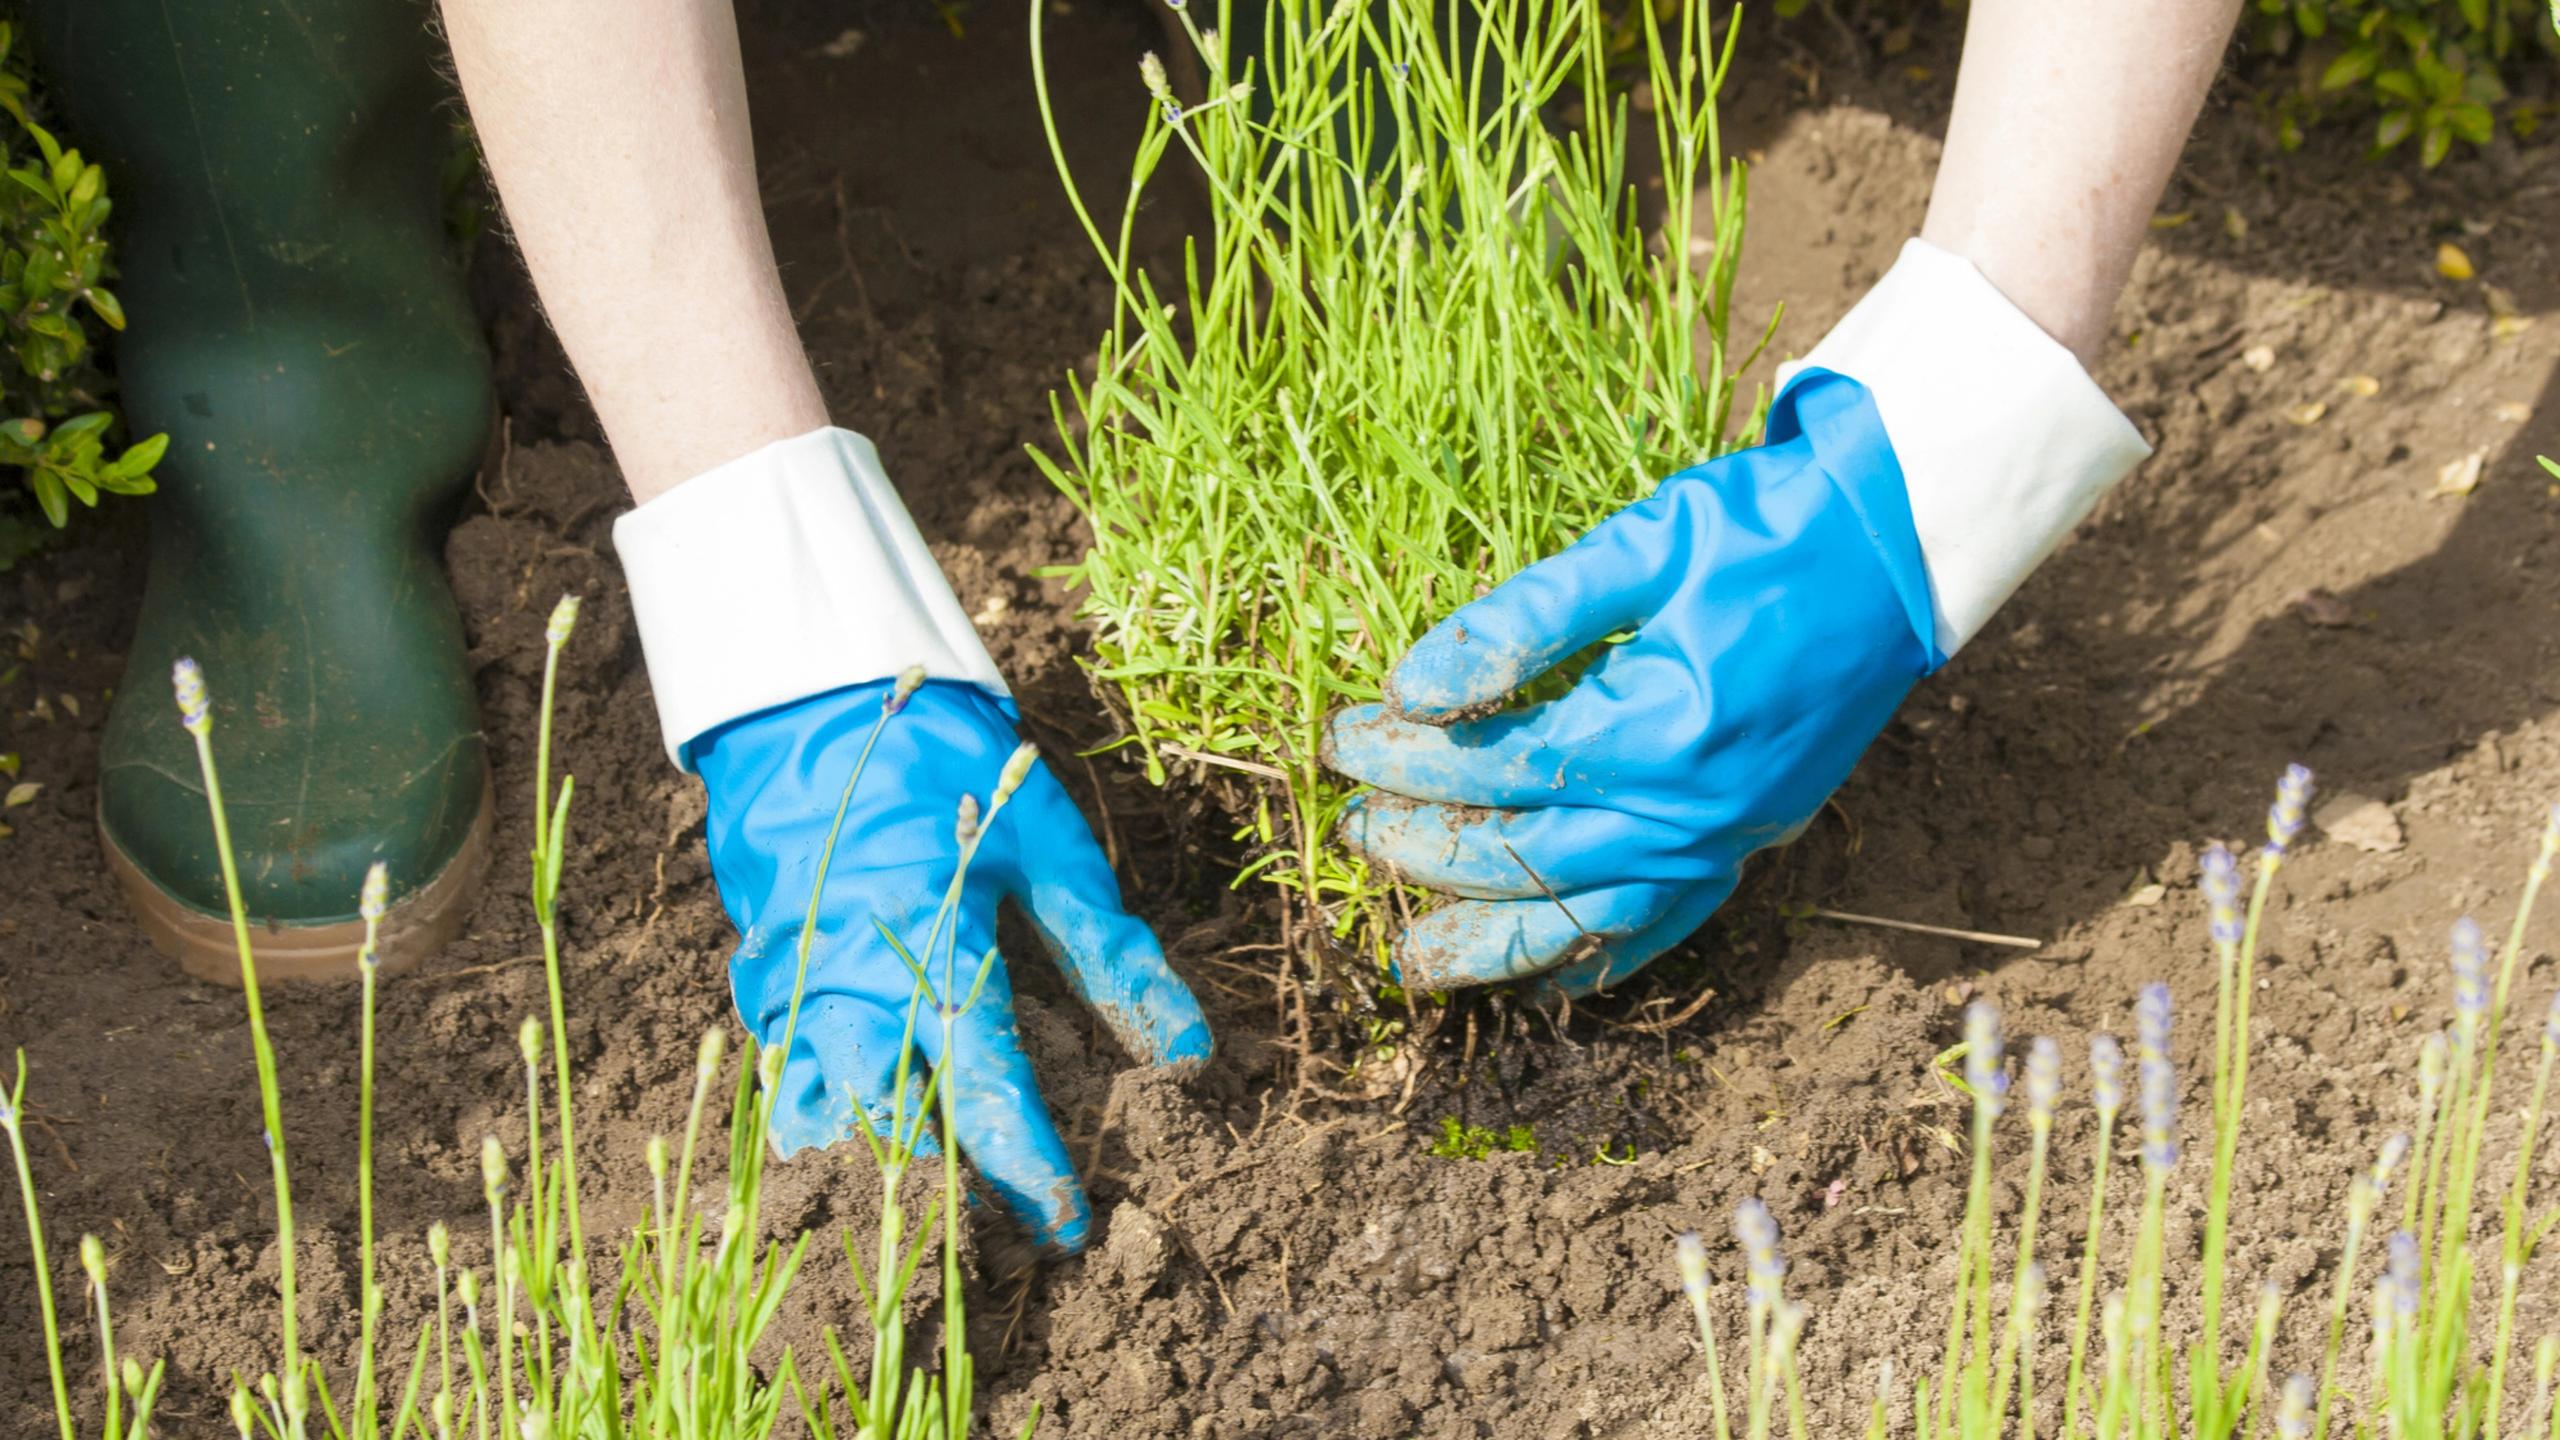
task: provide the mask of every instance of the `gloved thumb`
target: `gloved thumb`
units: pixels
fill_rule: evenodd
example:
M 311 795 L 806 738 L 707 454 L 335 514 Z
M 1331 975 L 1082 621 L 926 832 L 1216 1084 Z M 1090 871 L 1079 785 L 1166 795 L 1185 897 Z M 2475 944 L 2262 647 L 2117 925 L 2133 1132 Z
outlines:
M 1649 500 L 1617 514 L 1556 555 L 1532 565 L 1481 598 L 1451 613 L 1416 643 L 1390 674 L 1387 689 L 1391 708 L 1410 719 L 1438 723 L 1493 705 L 1570 655 L 1612 633 L 1638 625 L 1659 604 L 1656 592 L 1669 568 L 1661 503 Z
M 1072 988 L 1112 1030 L 1116 1039 L 1138 1062 L 1192 1070 L 1208 1060 L 1213 1046 L 1205 1016 L 1188 986 L 1172 971 L 1151 928 L 1122 907 L 1116 876 L 1070 797 L 1045 764 L 1035 766 L 1015 800 L 1024 830 L 1019 899 Z

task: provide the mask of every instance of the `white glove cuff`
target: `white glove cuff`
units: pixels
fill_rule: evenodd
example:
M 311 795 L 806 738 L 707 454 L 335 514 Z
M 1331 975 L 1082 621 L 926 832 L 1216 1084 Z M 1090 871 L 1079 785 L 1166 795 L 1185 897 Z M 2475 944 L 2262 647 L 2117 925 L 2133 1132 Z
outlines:
M 687 744 L 728 721 L 846 686 L 884 679 L 921 664 L 930 678 L 976 683 L 999 697 L 1010 692 L 863 435 L 831 427 L 774 443 L 687 481 L 620 517 L 614 528 L 670 757 L 688 769 Z
M 1933 592 L 1938 648 L 1952 656 L 2089 512 L 2103 494 L 2151 452 L 2149 446 L 2069 352 L 2009 301 L 1968 260 L 1917 238 L 1907 241 L 1895 265 L 1801 363 L 1780 369 L 1780 387 L 1805 366 L 1825 368 L 1858 381 L 1870 390 L 1904 475 L 1916 531 Z

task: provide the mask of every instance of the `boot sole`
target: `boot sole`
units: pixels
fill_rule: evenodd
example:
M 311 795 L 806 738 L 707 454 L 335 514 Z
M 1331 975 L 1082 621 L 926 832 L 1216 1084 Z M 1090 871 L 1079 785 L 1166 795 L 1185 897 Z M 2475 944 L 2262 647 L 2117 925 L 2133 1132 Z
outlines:
M 432 880 L 390 906 L 381 924 L 378 941 L 379 973 L 395 973 L 413 967 L 459 936 L 490 864 L 494 825 L 494 794 L 485 777 L 478 812 L 460 848 Z M 108 864 L 147 940 L 194 979 L 239 988 L 243 982 L 234 929 L 229 916 L 206 913 L 160 889 L 123 851 L 102 823 L 98 830 Z M 260 981 L 355 982 L 365 929 L 361 919 L 305 926 L 251 919 L 251 938 Z

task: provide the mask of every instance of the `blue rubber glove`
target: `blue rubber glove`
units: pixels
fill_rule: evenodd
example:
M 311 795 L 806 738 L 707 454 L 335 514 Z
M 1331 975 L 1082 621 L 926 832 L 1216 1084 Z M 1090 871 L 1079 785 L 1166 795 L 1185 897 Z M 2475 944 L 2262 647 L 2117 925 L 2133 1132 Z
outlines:
M 1670 476 L 1655 493 L 1436 625 L 1391 672 L 1387 704 L 1352 707 L 1334 717 L 1325 758 L 1337 771 L 1378 788 L 1356 800 L 1340 825 L 1348 844 L 1405 879 L 1464 898 L 1421 915 L 1396 942 L 1400 982 L 1425 990 L 1538 976 L 1565 995 L 1587 993 L 1624 977 L 1690 934 L 1730 895 L 1745 857 L 1800 833 L 1918 679 L 1940 664 L 1927 578 L 1899 463 L 1865 387 L 1827 370 L 1799 372 L 1771 409 L 1766 444 Z M 1471 720 L 1556 663 L 1623 631 L 1561 699 Z
M 916 978 L 874 923 L 886 923 L 919 961 L 961 854 L 955 823 L 964 794 L 987 806 L 1016 743 L 1011 710 L 975 685 L 927 681 L 886 722 L 852 797 L 827 875 L 796 1029 L 784 1063 L 772 1134 L 783 1155 L 856 1137 L 860 1104 L 875 1133 L 884 1133 Z M 741 1021 L 768 1047 L 783 1042 L 798 964 L 797 948 L 826 836 L 845 785 L 893 690 L 882 680 L 830 692 L 720 726 L 688 747 L 709 792 L 708 853 L 725 909 L 743 936 L 729 968 Z M 1206 1061 L 1212 1046 L 1204 1015 L 1146 925 L 1123 910 L 1113 872 L 1069 796 L 1044 764 L 1037 764 L 981 835 L 956 912 L 958 997 L 965 999 L 981 958 L 994 947 L 997 902 L 1018 901 L 1075 989 L 1140 1062 L 1191 1067 Z M 1019 1043 L 1005 962 L 999 957 L 956 1035 L 957 1055 L 940 1075 L 955 1101 L 959 1145 L 988 1185 L 1038 1240 L 1064 1251 L 1080 1249 L 1088 1237 L 1090 1208 Z M 914 1031 L 923 1064 L 944 1065 L 943 1035 L 929 998 Z M 937 992 L 942 986 L 942 960 L 927 965 Z

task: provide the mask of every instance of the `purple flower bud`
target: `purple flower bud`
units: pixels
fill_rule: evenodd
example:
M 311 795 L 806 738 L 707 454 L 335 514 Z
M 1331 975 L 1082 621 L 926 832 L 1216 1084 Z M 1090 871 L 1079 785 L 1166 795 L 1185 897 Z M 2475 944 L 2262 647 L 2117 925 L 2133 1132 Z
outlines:
M 2218 842 L 2207 850 L 2202 860 L 2202 887 L 2209 909 L 2212 937 L 2217 945 L 2237 945 L 2243 937 L 2243 918 L 2239 907 L 2240 885 L 2236 863 L 2228 850 Z
M 1168 124 L 1178 126 L 1182 123 L 1184 116 L 1183 108 L 1177 99 L 1167 97 L 1162 100 L 1162 110 Z
M 2455 980 L 2455 1001 L 2457 1014 L 2464 1022 L 2475 1024 L 2484 1018 L 2489 1006 L 2488 958 L 2484 935 L 2472 917 L 2465 916 L 2455 922 L 2451 934 L 2452 964 Z
M 1967 1007 L 1965 1018 L 1966 1051 L 1964 1069 L 1966 1084 L 1973 1093 L 1977 1111 L 1989 1118 L 2000 1114 L 2007 1078 L 2003 1065 L 2003 1045 L 1996 1009 L 1986 1001 L 1976 1000 Z
M 2303 826 L 2313 788 L 2313 773 L 2299 763 L 2288 766 L 2279 783 L 2277 797 L 2269 812 L 2267 855 L 2281 859 Z
M 2388 1292 L 2392 1308 L 2396 1316 L 2404 1322 L 2414 1320 L 2420 1303 L 2420 1260 L 2417 1242 L 2409 1232 L 2401 1231 L 2393 1234 L 2389 1241 L 2383 1285 Z
M 2142 1161 L 2147 1170 L 2162 1174 L 2174 1167 L 2180 1154 L 2176 1131 L 2178 1092 L 2174 1069 L 2166 1059 L 2145 1057 L 2138 1065 L 2138 1084 L 2143 1143 Z
M 2166 984 L 2155 982 L 2143 987 L 2139 993 L 2136 1010 L 2137 1028 L 2137 1056 L 2143 1060 L 2167 1060 L 2171 1034 L 2171 994 Z
M 1780 1298 L 1786 1263 L 1778 1247 L 1779 1234 L 1777 1225 L 1764 1203 L 1756 1197 L 1744 1199 L 1736 1210 L 1735 1233 L 1745 1252 L 1748 1281 L 1747 1298 L 1753 1306 L 1774 1305 Z
M 209 704 L 201 668 L 194 659 L 181 657 L 173 666 L 173 686 L 177 705 L 181 714 L 182 726 L 192 734 L 202 736 L 209 728 Z
M 2314 1384 L 2312 1377 L 2307 1374 L 2296 1373 L 2290 1376 L 2284 1385 L 2279 1399 L 2275 1424 L 2279 1440 L 2305 1440 L 2311 1432 L 2313 1416 Z
M 2555 991 L 2547 1011 L 2542 1031 L 2542 1042 L 2545 1047 L 2560 1050 L 2560 991 Z
M 2031 1041 L 2025 1069 L 2025 1088 L 2027 1108 L 2032 1124 L 2050 1126 L 2059 1103 L 2061 1084 L 2059 1046 L 2048 1037 L 2038 1036 Z
M 2100 1034 L 2092 1038 L 2090 1059 L 2093 1076 L 2094 1099 L 2102 1123 L 2110 1123 L 2121 1110 L 2124 1100 L 2124 1056 L 2119 1042 L 2112 1035 Z

